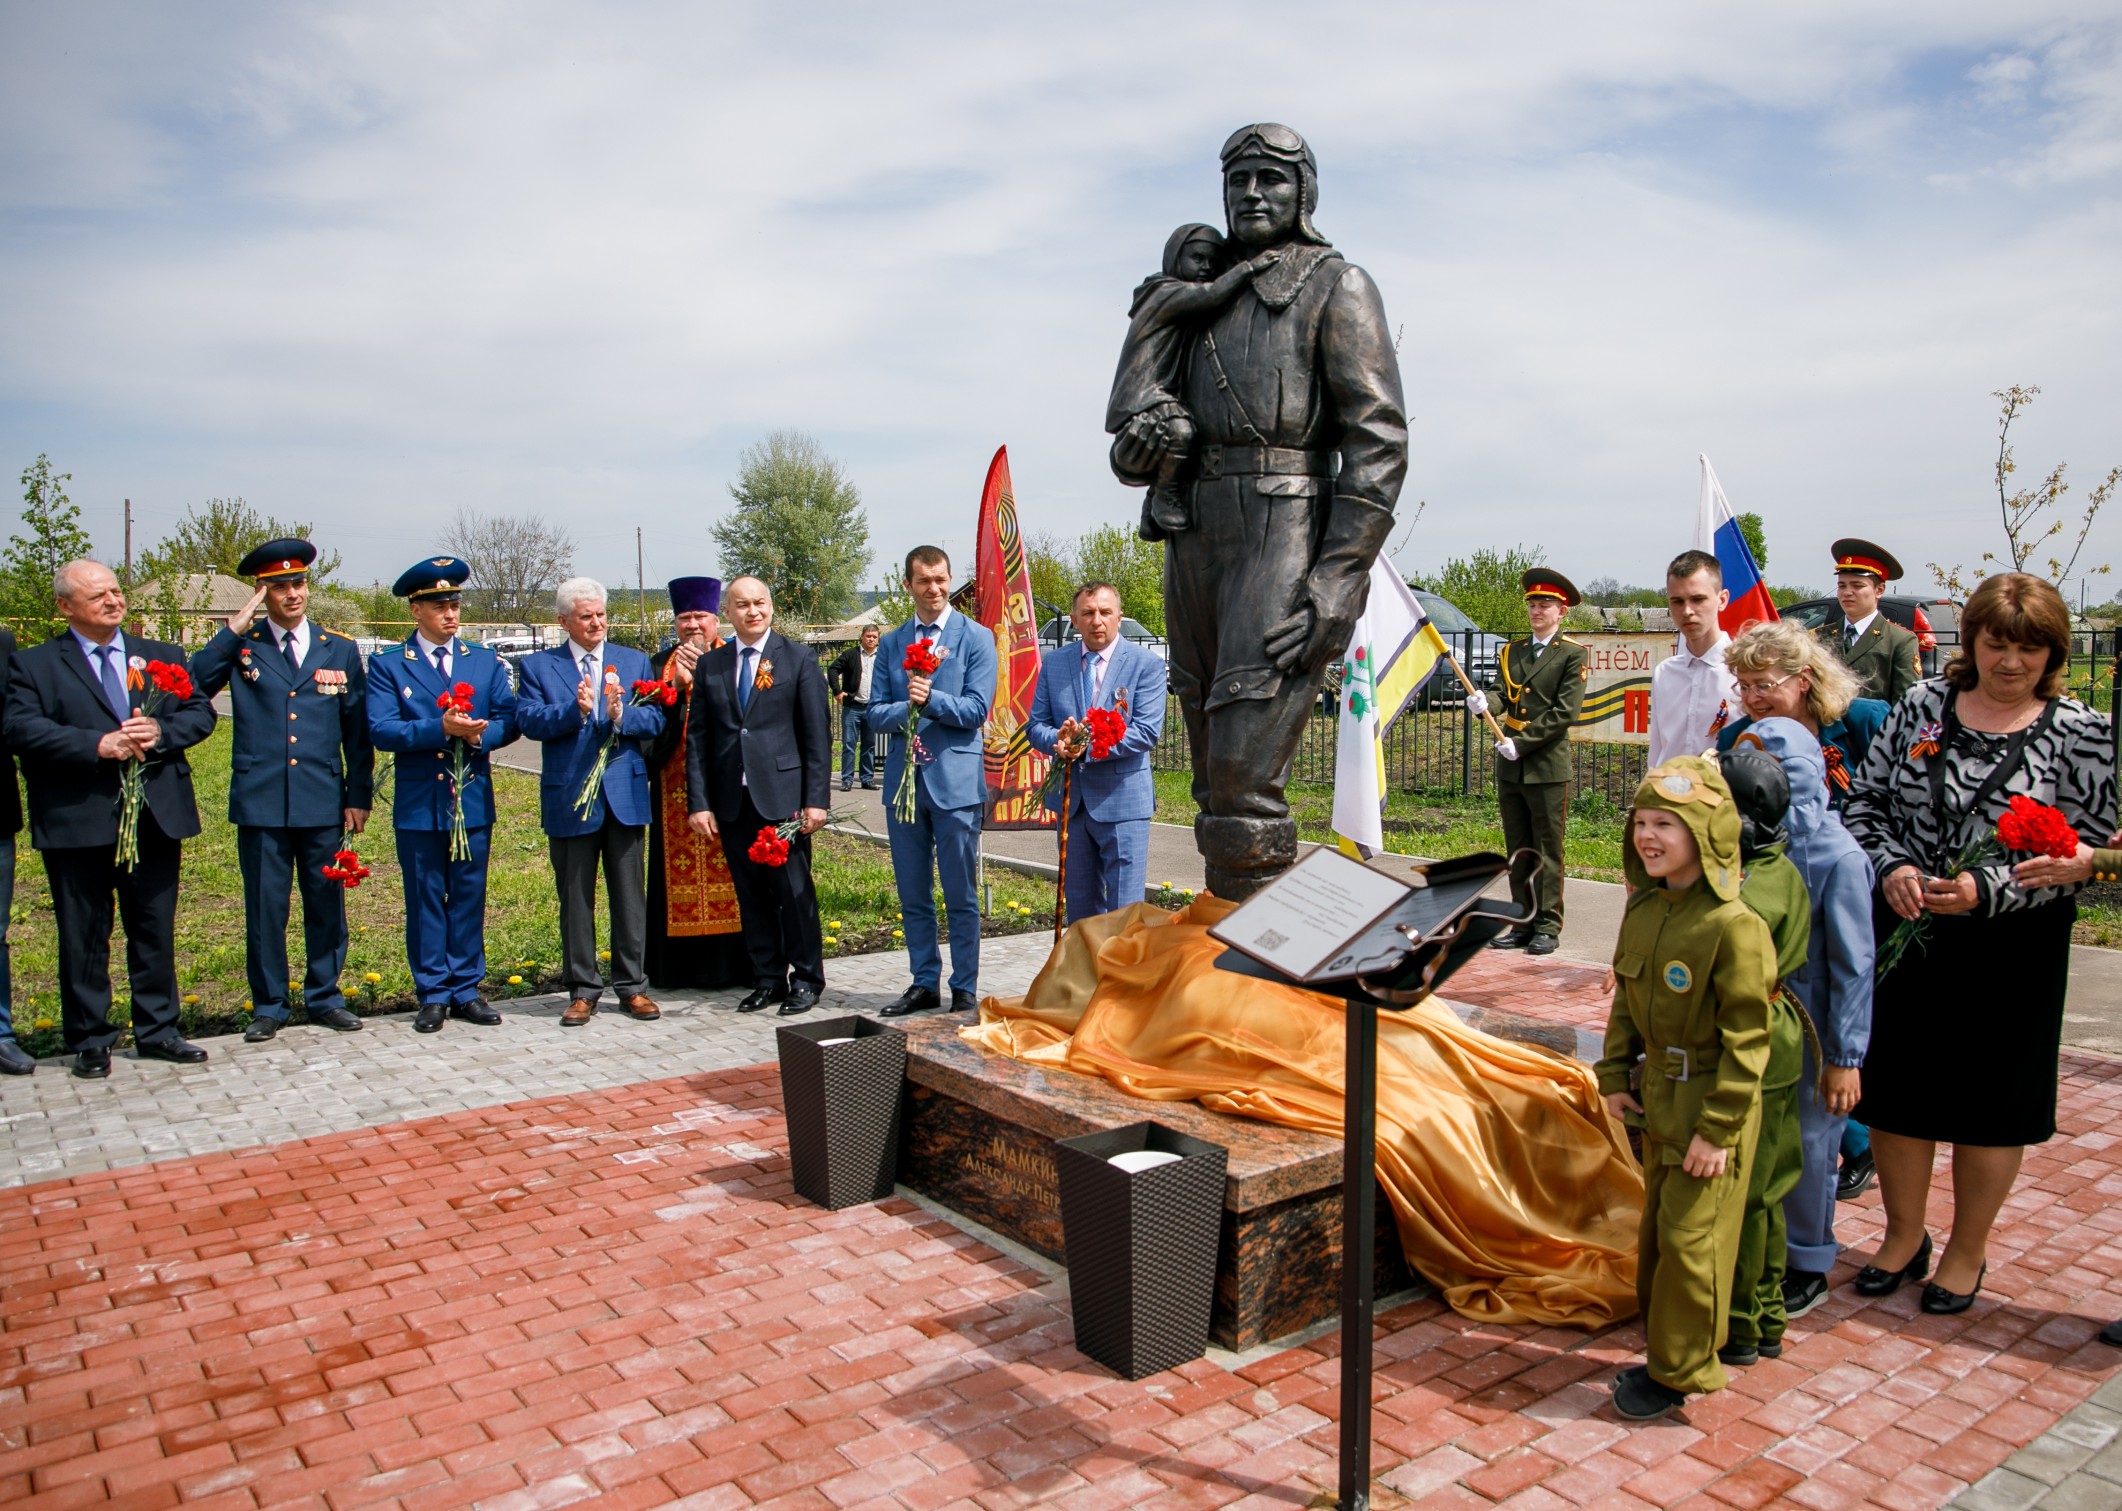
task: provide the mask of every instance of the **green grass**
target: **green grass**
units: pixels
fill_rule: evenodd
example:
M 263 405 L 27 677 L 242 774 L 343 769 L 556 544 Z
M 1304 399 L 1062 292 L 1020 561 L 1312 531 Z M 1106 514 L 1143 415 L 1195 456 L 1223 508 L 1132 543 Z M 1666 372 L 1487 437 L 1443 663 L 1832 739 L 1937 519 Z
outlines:
M 239 1031 L 249 1019 L 242 893 L 234 827 L 226 821 L 230 738 L 225 724 L 190 753 L 203 833 L 185 845 L 175 933 L 183 1030 L 192 1037 Z M 558 908 L 545 838 L 538 824 L 538 776 L 497 766 L 493 771 L 500 814 L 492 841 L 486 926 L 489 997 L 519 996 L 560 988 Z M 386 806 L 355 845 L 374 874 L 347 896 L 351 945 L 342 985 L 354 1010 L 365 1015 L 413 1007 L 411 975 L 405 959 L 403 891 Z M 827 834 L 814 840 L 814 872 L 827 933 L 827 958 L 898 947 L 899 906 L 887 852 L 859 839 Z M 18 837 L 18 873 L 10 929 L 15 1034 L 29 1052 L 42 1056 L 61 1053 L 56 938 L 48 879 L 26 833 Z M 1018 933 L 1052 927 L 1052 886 L 998 869 L 990 870 L 995 905 L 982 933 Z M 122 928 L 112 938 L 114 1022 L 129 1023 Z M 299 898 L 291 910 L 288 959 L 298 974 L 303 958 Z M 600 899 L 599 935 L 609 938 Z

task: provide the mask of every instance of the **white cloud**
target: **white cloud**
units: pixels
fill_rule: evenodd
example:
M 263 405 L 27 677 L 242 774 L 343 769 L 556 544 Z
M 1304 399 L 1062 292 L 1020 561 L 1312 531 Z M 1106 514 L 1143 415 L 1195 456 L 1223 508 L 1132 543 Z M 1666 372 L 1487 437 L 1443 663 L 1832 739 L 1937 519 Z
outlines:
M 1007 439 L 1030 527 L 1068 532 L 1136 509 L 1106 471 L 1100 420 L 1129 291 L 1179 220 L 1216 217 L 1214 150 L 1245 119 L 1287 119 L 1320 150 L 1323 229 L 1377 276 L 1396 322 L 1417 426 L 1408 496 L 1431 500 L 1403 562 L 1524 538 L 1582 574 L 1647 578 L 1691 515 L 1694 452 L 1710 450 L 1738 506 L 1767 513 L 1777 576 L 1857 517 L 1970 557 L 1980 548 L 1991 387 L 2043 383 L 2021 451 L 2105 468 L 2115 393 L 2116 22 L 2055 4 L 2005 21 L 1962 4 L 1798 5 L 1753 15 L 1681 5 L 1314 9 L 1294 23 L 1281 7 L 908 8 L 514 4 L 11 11 L 0 67 L 0 440 L 69 467 L 105 541 L 123 493 L 155 530 L 196 498 L 234 492 L 342 538 L 351 567 L 388 578 L 457 502 L 534 509 L 615 528 L 580 564 L 612 582 L 631 574 L 637 521 L 671 570 L 712 565 L 705 534 L 740 446 L 775 424 L 809 427 L 849 463 L 871 506 L 880 564 L 922 534 L 964 537 L 992 446 Z M 1961 57 L 1949 87 L 1925 82 L 1937 57 Z

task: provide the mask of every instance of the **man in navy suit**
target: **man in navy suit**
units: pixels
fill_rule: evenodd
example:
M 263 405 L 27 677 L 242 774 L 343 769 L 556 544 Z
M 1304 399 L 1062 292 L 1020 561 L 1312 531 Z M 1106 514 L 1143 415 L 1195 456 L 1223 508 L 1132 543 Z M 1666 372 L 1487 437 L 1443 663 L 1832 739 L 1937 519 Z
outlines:
M 12 1030 L 12 979 L 7 933 L 11 917 L 14 888 L 16 840 L 23 820 L 14 756 L 4 737 L 4 704 L 17 644 L 12 631 L 0 625 L 0 1075 L 32 1075 L 36 1061 L 17 1045 Z
M 755 987 L 736 1007 L 748 1013 L 779 1001 L 781 1016 L 800 1014 L 816 1004 L 823 989 L 822 934 L 810 865 L 810 836 L 827 822 L 832 738 L 826 682 L 813 653 L 771 630 L 773 607 L 767 584 L 745 575 L 727 584 L 721 602 L 733 638 L 697 658 L 686 742 L 689 824 L 700 834 L 721 840 L 735 886 Z M 781 864 L 767 864 L 748 853 L 764 830 L 793 820 L 797 826 Z
M 68 630 L 14 656 L 7 691 L 5 729 L 26 783 L 33 846 L 41 853 L 51 887 L 56 925 L 65 1044 L 76 1055 L 75 1076 L 104 1079 L 120 1029 L 110 1022 L 109 948 L 114 897 L 125 928 L 134 1038 L 139 1056 L 192 1065 L 209 1057 L 180 1035 L 173 935 L 182 841 L 200 832 L 186 749 L 211 735 L 216 721 L 209 700 L 195 688 L 187 698 L 160 697 L 151 717 L 143 716 L 149 664 L 185 665 L 182 648 L 125 634 L 126 600 L 114 574 L 100 563 L 77 559 L 55 573 L 54 595 Z M 138 861 L 128 868 L 117 861 L 122 767 L 131 760 L 144 762 L 144 809 L 138 817 Z
M 940 1006 L 941 965 L 933 892 L 940 876 L 950 933 L 952 1011 L 976 1010 L 981 917 L 977 892 L 978 845 L 986 794 L 982 733 L 996 685 L 997 659 L 993 638 L 985 627 L 950 609 L 950 560 L 939 547 L 919 546 L 906 557 L 904 583 L 915 604 L 915 617 L 882 638 L 865 722 L 872 731 L 891 733 L 884 783 L 887 828 L 914 982 L 896 1002 L 880 1010 L 882 1016 L 899 1016 Z M 903 822 L 898 815 L 898 793 L 908 774 L 908 723 L 917 712 L 919 752 L 910 771 L 915 787 L 915 817 Z M 910 677 L 903 666 L 907 648 L 917 640 L 931 641 L 942 659 L 933 677 Z
M 306 963 L 303 998 L 309 1020 L 343 1032 L 361 1029 L 360 1020 L 346 1007 L 340 983 L 348 948 L 344 887 L 323 874 L 348 836 L 362 833 L 373 802 L 373 751 L 368 730 L 365 665 L 354 640 L 307 621 L 308 574 L 317 550 L 307 541 L 291 538 L 267 542 L 246 555 L 237 570 L 260 584 L 252 599 L 190 660 L 194 681 L 206 698 L 229 688 L 234 726 L 228 817 L 237 827 L 239 864 L 244 883 L 247 975 L 254 1003 L 246 1043 L 270 1040 L 291 1016 L 286 938 L 292 889 L 302 890 Z
M 663 732 L 665 716 L 660 705 L 631 706 L 632 684 L 654 679 L 648 656 L 635 649 L 607 641 L 607 591 L 593 579 L 578 576 L 562 583 L 556 591 L 559 624 L 567 631 L 567 643 L 527 656 L 519 667 L 516 721 L 521 733 L 542 743 L 541 816 L 558 885 L 564 980 L 571 999 L 561 1018 L 563 1028 L 588 1023 L 603 991 L 596 941 L 594 905 L 598 867 L 602 861 L 610 919 L 612 988 L 634 1020 L 658 1019 L 661 1010 L 646 994 L 646 907 L 644 851 L 652 810 L 642 744 Z M 585 810 L 577 801 L 584 782 L 615 729 L 619 737 L 595 800 Z
M 370 659 L 367 695 L 370 730 L 375 747 L 396 755 L 393 819 L 405 893 L 407 953 L 419 1004 L 414 1027 L 421 1034 L 439 1031 L 447 1016 L 492 1027 L 501 1017 L 478 993 L 486 972 L 483 931 L 489 850 L 495 811 L 490 755 L 516 739 L 514 691 L 497 653 L 457 638 L 462 586 L 472 571 L 462 560 L 440 555 L 412 566 L 397 581 L 392 592 L 408 601 L 417 629 L 403 644 L 379 651 Z M 459 801 L 469 843 L 469 859 L 453 858 L 453 830 Z M 470 712 L 444 711 L 437 701 L 460 685 L 468 689 Z M 451 776 L 459 741 L 468 756 L 467 781 L 459 793 Z
M 1026 726 L 1027 739 L 1042 754 L 1084 757 L 1071 774 L 1064 895 L 1070 923 L 1144 900 L 1147 882 L 1149 827 L 1156 801 L 1149 756 L 1161 737 L 1166 701 L 1166 666 L 1159 657 L 1120 636 L 1121 601 L 1113 585 L 1100 581 L 1080 586 L 1073 598 L 1071 619 L 1081 640 L 1050 651 L 1043 660 Z M 1125 715 L 1126 735 L 1102 758 L 1090 755 L 1086 712 L 1093 708 L 1112 709 Z

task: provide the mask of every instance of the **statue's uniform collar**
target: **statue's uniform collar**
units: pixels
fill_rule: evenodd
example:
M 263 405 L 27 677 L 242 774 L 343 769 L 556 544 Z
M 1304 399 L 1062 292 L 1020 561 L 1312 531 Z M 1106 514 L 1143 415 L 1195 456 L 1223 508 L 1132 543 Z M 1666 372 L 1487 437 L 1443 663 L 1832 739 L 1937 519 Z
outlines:
M 1286 308 L 1294 301 L 1315 272 L 1329 260 L 1340 260 L 1340 256 L 1332 247 L 1308 242 L 1286 244 L 1278 263 L 1252 278 L 1253 293 L 1269 308 L 1278 310 Z

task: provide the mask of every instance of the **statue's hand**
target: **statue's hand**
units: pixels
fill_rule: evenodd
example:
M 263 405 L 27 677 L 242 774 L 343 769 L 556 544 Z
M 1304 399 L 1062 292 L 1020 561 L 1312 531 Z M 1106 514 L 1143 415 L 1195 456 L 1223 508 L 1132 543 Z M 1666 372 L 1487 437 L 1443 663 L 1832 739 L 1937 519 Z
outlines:
M 1316 573 L 1307 583 L 1307 600 L 1292 613 L 1268 628 L 1263 646 L 1272 664 L 1287 676 L 1311 672 L 1345 650 L 1362 609 L 1368 573 L 1345 579 L 1336 577 L 1322 582 Z
M 1169 448 L 1163 427 L 1153 413 L 1146 411 L 1133 415 L 1115 438 L 1112 457 L 1122 471 L 1133 476 L 1148 477 L 1156 471 L 1158 464 Z

